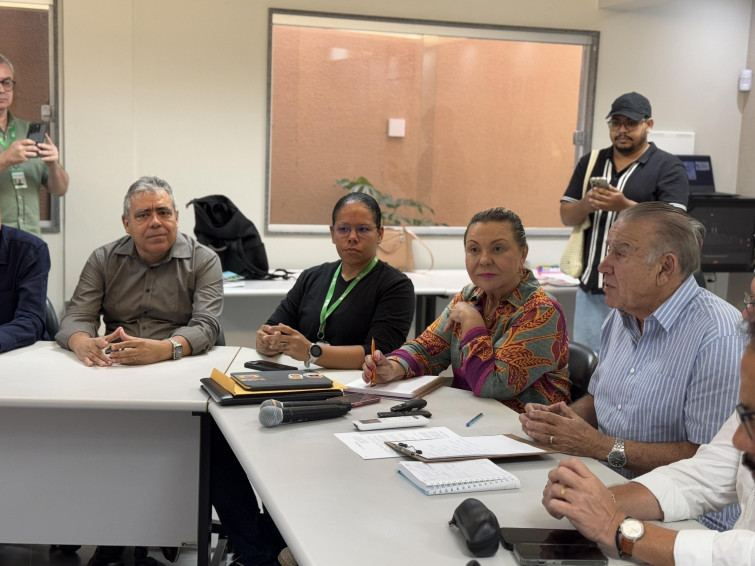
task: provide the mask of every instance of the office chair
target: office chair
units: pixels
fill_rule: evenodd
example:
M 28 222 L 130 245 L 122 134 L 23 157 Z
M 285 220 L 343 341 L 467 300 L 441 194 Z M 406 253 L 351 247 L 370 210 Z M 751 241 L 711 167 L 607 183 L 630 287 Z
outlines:
M 572 401 L 575 401 L 583 396 L 587 392 L 590 379 L 598 363 L 598 354 L 591 348 L 583 344 L 575 342 L 570 342 L 568 347 L 569 349 L 569 359 L 570 379 L 572 383 L 571 393 Z
M 57 315 L 54 307 L 48 296 L 46 299 L 46 312 L 45 314 L 46 318 L 45 322 L 46 330 L 48 334 L 50 340 L 54 339 L 55 334 L 57 334 L 59 327 L 59 323 Z

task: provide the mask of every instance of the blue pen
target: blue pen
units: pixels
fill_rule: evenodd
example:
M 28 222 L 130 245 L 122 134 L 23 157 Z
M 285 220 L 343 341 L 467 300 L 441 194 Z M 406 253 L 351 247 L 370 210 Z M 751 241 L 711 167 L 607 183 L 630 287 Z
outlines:
M 483 413 L 481 412 L 469 421 L 466 423 L 466 427 L 470 427 L 473 424 L 483 416 Z

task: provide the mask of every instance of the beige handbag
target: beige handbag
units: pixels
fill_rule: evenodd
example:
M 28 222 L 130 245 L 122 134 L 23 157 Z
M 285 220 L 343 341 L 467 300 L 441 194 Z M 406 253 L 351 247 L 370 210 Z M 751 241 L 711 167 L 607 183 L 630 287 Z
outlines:
M 379 259 L 387 263 L 393 267 L 402 271 L 413 271 L 415 267 L 414 257 L 412 247 L 412 240 L 417 240 L 427 251 L 430 257 L 430 270 L 434 265 L 434 257 L 429 247 L 413 232 L 404 226 L 392 227 L 385 226 L 384 229 L 383 239 L 379 245 L 377 254 Z
M 584 270 L 583 256 L 584 244 L 584 232 L 591 224 L 589 214 L 582 223 L 577 226 L 573 227 L 565 249 L 562 255 L 559 266 L 562 272 L 574 278 L 580 278 Z M 590 176 L 598 156 L 599 150 L 594 150 L 591 154 L 585 176 L 583 186 L 583 198 L 587 191 Z

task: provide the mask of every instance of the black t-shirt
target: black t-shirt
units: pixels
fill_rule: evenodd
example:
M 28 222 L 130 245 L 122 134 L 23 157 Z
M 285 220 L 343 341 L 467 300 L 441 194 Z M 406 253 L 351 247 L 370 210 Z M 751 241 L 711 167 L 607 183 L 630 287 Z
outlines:
M 378 350 L 388 353 L 401 346 L 405 341 L 414 316 L 415 295 L 412 282 L 406 275 L 385 263 L 379 260 L 374 268 L 356 285 L 327 319 L 324 340 L 332 345 L 363 345 L 366 355 L 370 351 L 373 336 Z M 341 261 L 310 268 L 301 273 L 295 284 L 268 320 L 267 324 L 283 323 L 296 329 L 311 341 L 316 343 L 321 310 L 334 274 Z M 335 302 L 350 284 L 339 274 L 331 302 Z
M 613 147 L 600 150 L 595 166 L 589 176 L 608 177 L 610 185 L 622 191 L 626 198 L 637 202 L 658 201 L 667 202 L 681 207 L 686 210 L 689 194 L 688 178 L 683 164 L 677 157 L 659 149 L 651 141 L 649 148 L 637 160 L 618 173 L 612 161 Z M 589 215 L 592 224 L 585 232 L 585 244 L 583 252 L 585 270 L 580 279 L 580 287 L 585 291 L 596 293 L 602 292 L 603 278 L 596 268 L 605 257 L 607 245 L 606 238 L 610 227 L 618 216 L 618 212 L 604 211 L 595 211 Z M 567 189 L 561 201 L 576 202 L 583 198 L 583 185 L 590 154 L 586 154 L 579 160 Z

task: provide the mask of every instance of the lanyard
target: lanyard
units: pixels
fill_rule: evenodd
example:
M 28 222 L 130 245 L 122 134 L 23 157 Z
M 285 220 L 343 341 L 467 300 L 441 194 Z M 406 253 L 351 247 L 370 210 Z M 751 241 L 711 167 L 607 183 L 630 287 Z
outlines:
M 2 145 L 3 149 L 7 149 L 10 144 L 14 142 L 16 138 L 15 133 L 15 123 L 14 121 L 9 124 L 7 131 L 7 134 L 11 141 L 6 141 L 5 136 L 0 139 L 0 145 Z
M 374 268 L 378 261 L 377 255 L 375 256 L 366 268 L 360 272 L 344 291 L 341 295 L 332 305 L 328 306 L 332 298 L 337 280 L 341 272 L 342 262 L 339 265 L 335 272 L 320 313 L 320 324 L 317 335 L 318 340 L 324 339 L 324 333 L 326 324 L 326 320 L 358 283 L 362 279 Z

